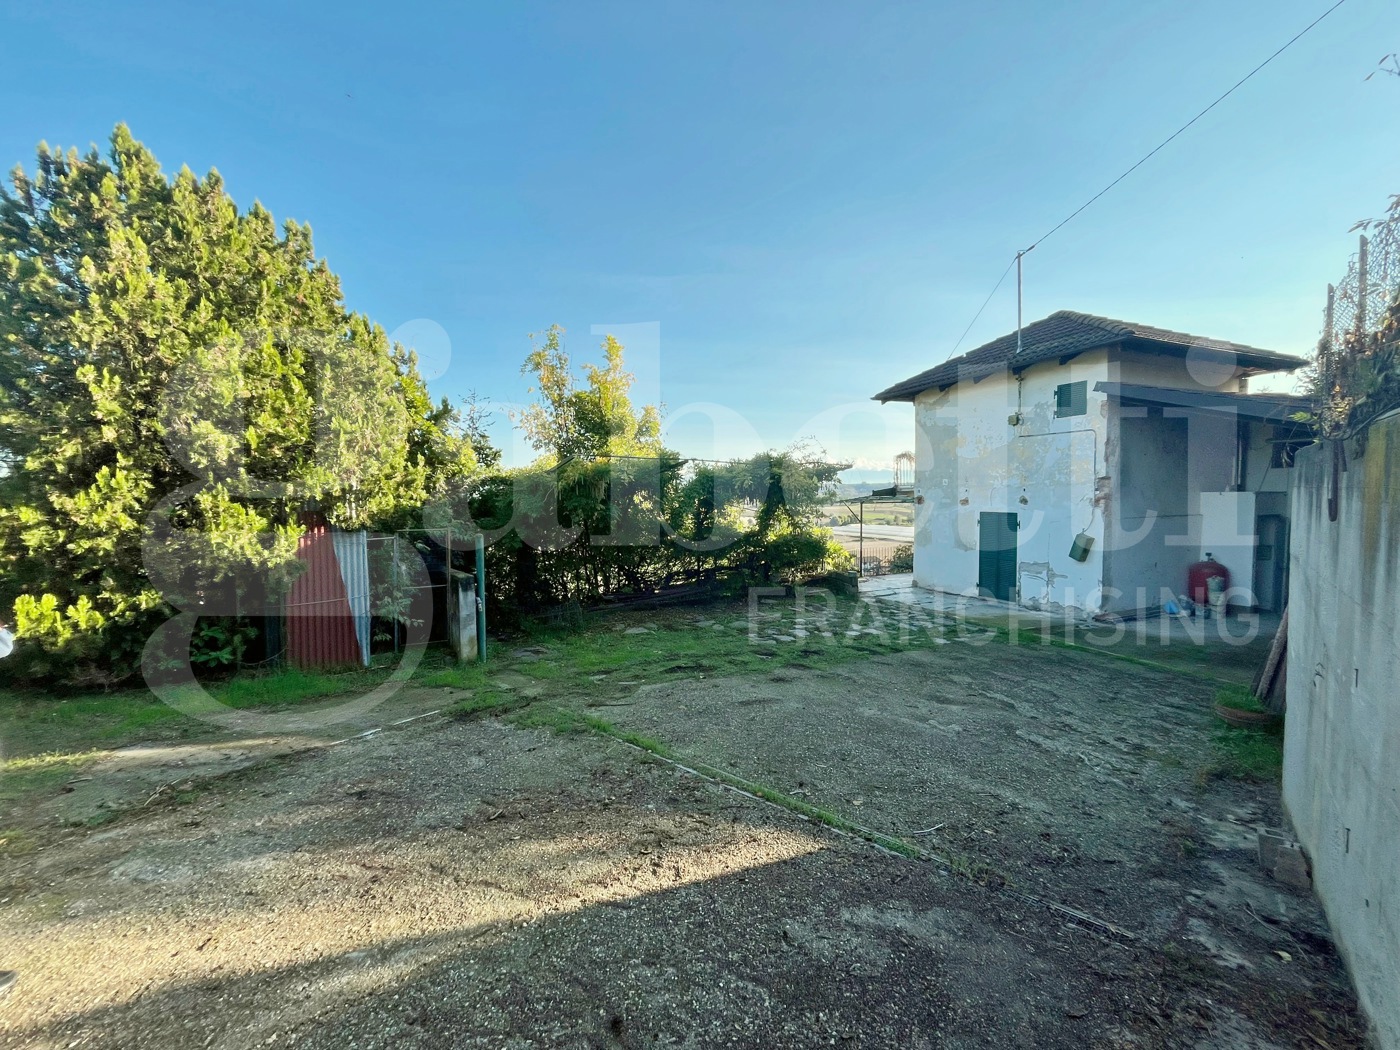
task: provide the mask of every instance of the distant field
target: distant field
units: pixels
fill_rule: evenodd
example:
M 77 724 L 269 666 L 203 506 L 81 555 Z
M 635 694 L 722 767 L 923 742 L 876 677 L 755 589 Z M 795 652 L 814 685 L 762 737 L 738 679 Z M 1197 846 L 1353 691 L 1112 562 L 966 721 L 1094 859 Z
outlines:
M 913 514 L 914 508 L 912 504 L 866 504 L 864 518 L 867 525 L 889 525 L 912 526 L 914 518 Z M 857 521 L 856 514 L 851 507 L 843 503 L 834 503 L 822 508 L 823 520 L 830 525 L 835 518 L 835 523 L 840 524 Z

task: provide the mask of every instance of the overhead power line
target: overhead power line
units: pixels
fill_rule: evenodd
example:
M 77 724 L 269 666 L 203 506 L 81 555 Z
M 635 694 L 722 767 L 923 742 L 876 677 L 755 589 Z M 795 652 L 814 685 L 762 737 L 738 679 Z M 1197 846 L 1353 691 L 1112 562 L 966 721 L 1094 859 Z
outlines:
M 1346 0 L 1337 0 L 1335 3 L 1217 98 L 1106 186 L 1028 247 L 1024 252 L 1029 252 L 1064 226 L 1140 167 L 1153 156 L 1178 137 L 1232 94 L 1343 4 Z
M 1007 266 L 978 310 L 960 336 L 950 356 L 956 354 L 958 348 L 976 323 L 1017 260 L 1014 256 L 1011 263 Z
M 1336 0 L 1336 2 L 1169 136 L 1026 248 L 1015 255 L 955 345 L 949 356 L 954 356 L 965 338 L 1018 259 L 1033 250 L 1079 215 L 1196 123 L 1272 62 L 1347 1 Z

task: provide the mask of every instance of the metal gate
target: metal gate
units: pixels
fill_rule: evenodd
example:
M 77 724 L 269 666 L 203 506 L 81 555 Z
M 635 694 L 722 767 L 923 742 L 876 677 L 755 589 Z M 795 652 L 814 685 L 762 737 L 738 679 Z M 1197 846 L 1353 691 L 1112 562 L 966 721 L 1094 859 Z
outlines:
M 1017 532 L 1020 524 L 1016 513 L 982 512 L 979 516 L 979 572 L 978 589 L 980 594 L 1004 601 L 1014 601 L 1017 581 Z

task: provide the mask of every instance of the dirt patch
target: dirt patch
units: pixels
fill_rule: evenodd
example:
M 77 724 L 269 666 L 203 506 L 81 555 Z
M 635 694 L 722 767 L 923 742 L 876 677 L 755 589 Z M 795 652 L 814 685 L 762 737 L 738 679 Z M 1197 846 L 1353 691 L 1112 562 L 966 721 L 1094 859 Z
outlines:
M 1289 1039 L 1277 1018 L 1294 1016 L 1296 1002 L 1314 999 L 1309 1009 L 1350 1011 L 1348 986 L 1315 899 L 1269 879 L 1254 860 L 1257 831 L 1284 825 L 1276 787 L 1201 778 L 1212 761 L 1211 686 L 1195 678 L 1135 667 L 1061 648 L 993 643 L 918 650 L 823 670 L 650 686 L 612 716 L 619 728 L 664 742 L 681 759 L 699 762 L 770 787 L 883 835 L 896 836 L 948 857 L 948 866 L 998 886 L 1070 908 L 1133 935 L 1133 941 L 1205 967 L 1241 997 L 1270 1003 L 1255 1016 L 1261 1039 Z
M 302 752 L 322 749 L 353 737 L 445 709 L 468 694 L 462 689 L 413 687 L 405 688 L 387 702 L 365 713 L 316 731 L 252 734 L 226 731 L 214 726 L 205 726 L 197 739 L 152 742 L 95 752 L 54 790 L 32 793 L 19 806 L 0 807 L 0 824 L 42 837 L 58 826 L 99 826 L 122 814 L 145 808 L 161 799 L 188 794 L 205 781 Z M 314 718 L 321 710 L 328 710 L 341 701 L 305 704 L 299 709 Z
M 1116 666 L 1108 673 L 1152 713 L 1132 715 L 1132 701 L 1053 699 L 1051 666 L 1013 666 L 1008 651 L 948 645 L 945 665 L 914 654 L 822 672 L 788 668 L 775 677 L 680 682 L 643 691 L 624 717 L 682 748 L 890 831 L 960 822 L 938 845 L 974 852 L 1016 884 L 1122 922 L 1137 938 L 1104 937 L 1008 889 L 887 852 L 657 762 L 600 735 L 518 730 L 493 720 L 414 723 L 339 747 L 289 754 L 118 814 L 106 828 L 64 831 L 31 854 L 0 860 L 0 965 L 20 970 L 20 983 L 0 1007 L 2 1041 L 15 1047 L 496 1046 L 1248 1047 L 1360 1045 L 1353 1008 L 1312 902 L 1243 873 L 1247 821 L 1272 812 L 1255 791 L 1222 786 L 1191 795 L 1195 701 L 1162 680 L 1134 689 Z M 1096 698 L 1091 668 L 1081 668 L 1073 686 Z M 1109 756 L 1091 765 L 1078 756 L 1094 745 Z

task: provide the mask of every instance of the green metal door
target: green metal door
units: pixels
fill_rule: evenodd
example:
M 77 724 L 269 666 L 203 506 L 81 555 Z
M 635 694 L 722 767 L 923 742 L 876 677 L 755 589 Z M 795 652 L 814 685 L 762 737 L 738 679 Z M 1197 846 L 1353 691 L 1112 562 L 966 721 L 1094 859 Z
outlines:
M 979 576 L 978 587 L 981 594 L 1005 601 L 1013 601 L 1016 584 L 1018 516 L 1014 513 L 984 512 L 979 515 Z

